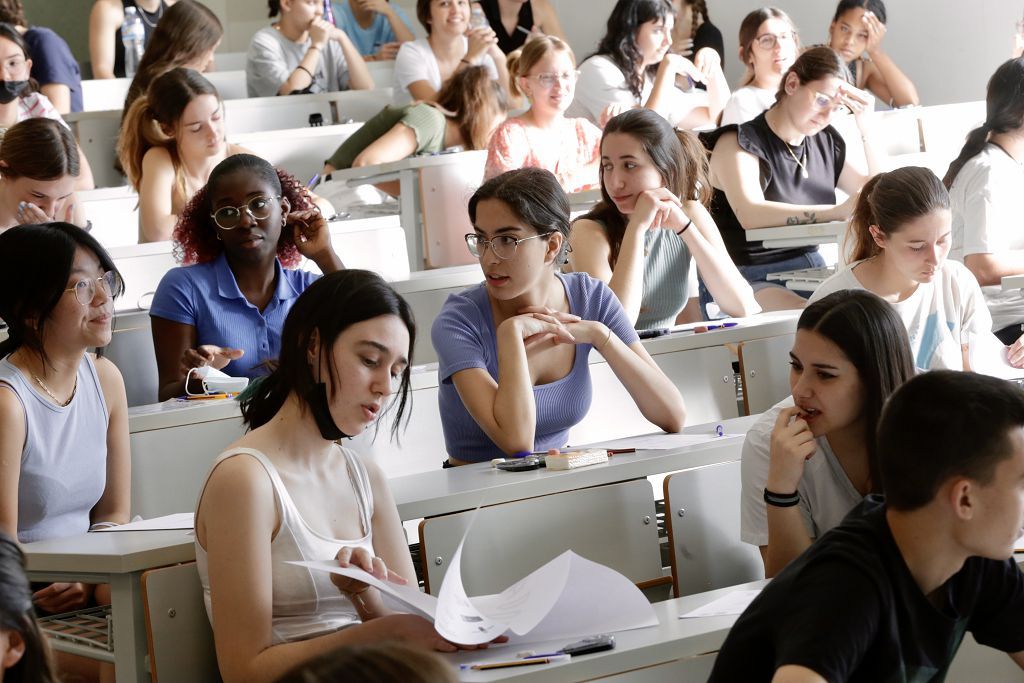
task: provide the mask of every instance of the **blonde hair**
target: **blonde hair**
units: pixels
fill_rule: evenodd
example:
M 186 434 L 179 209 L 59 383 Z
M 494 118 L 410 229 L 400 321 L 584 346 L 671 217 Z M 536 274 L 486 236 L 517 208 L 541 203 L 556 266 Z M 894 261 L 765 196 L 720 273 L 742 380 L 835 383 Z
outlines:
M 525 96 L 521 91 L 517 82 L 518 78 L 527 76 L 532 68 L 550 53 L 559 52 L 567 53 L 575 68 L 576 62 L 574 54 L 570 46 L 564 41 L 557 37 L 551 36 L 537 36 L 529 38 L 521 49 L 510 53 L 507 58 L 507 65 L 510 76 L 509 91 L 510 96 L 514 98 Z

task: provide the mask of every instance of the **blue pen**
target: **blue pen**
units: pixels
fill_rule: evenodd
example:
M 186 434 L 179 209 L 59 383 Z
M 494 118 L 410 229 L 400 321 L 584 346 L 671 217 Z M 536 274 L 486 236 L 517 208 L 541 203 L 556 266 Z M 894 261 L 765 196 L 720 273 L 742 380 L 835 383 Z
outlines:
M 320 177 L 319 173 L 315 173 L 307 184 L 307 189 L 310 189 L 314 187 L 318 181 L 319 181 Z

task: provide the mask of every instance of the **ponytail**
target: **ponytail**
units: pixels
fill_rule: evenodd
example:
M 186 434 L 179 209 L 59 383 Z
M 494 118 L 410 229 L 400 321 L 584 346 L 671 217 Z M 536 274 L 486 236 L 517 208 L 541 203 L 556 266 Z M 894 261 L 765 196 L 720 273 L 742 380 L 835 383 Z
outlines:
M 284 373 L 276 368 L 269 376 L 253 380 L 248 391 L 240 399 L 240 406 L 243 422 L 249 430 L 254 430 L 268 423 L 281 409 L 291 390 L 284 381 Z
M 877 255 L 880 251 L 870 232 L 870 227 L 877 224 L 869 197 L 885 173 L 879 173 L 868 180 L 862 188 L 854 210 L 851 216 L 845 240 L 843 251 L 850 254 L 851 262 L 864 260 Z
M 133 102 L 125 114 L 117 144 L 117 156 L 132 187 L 138 192 L 141 184 L 143 159 L 148 151 L 154 147 L 164 147 L 171 154 L 176 171 L 178 167 L 175 140 L 164 134 L 146 95 L 141 95 Z
M 870 229 L 874 227 L 887 236 L 899 231 L 905 223 L 938 210 L 948 210 L 950 206 L 948 190 L 931 170 L 923 167 L 907 166 L 885 173 L 880 173 L 869 180 L 862 189 L 850 222 L 846 240 L 853 261 L 859 261 L 878 255 L 882 250 L 875 242 Z
M 518 82 L 519 72 L 522 60 L 522 48 L 509 52 L 506 56 L 506 65 L 509 76 L 509 96 L 513 101 L 526 95 L 519 88 Z
M 986 146 L 991 129 L 987 122 L 983 124 L 969 133 L 965 143 L 959 154 L 952 162 L 943 178 L 943 182 L 947 189 L 951 188 L 958 173 L 969 160 L 981 152 Z
M 507 111 L 507 103 L 504 92 L 499 84 L 490 78 L 488 71 L 482 66 L 470 66 L 457 71 L 438 95 L 437 105 L 443 109 L 455 113 L 454 119 L 463 141 L 463 146 L 468 150 L 486 149 L 495 119 L 504 116 Z

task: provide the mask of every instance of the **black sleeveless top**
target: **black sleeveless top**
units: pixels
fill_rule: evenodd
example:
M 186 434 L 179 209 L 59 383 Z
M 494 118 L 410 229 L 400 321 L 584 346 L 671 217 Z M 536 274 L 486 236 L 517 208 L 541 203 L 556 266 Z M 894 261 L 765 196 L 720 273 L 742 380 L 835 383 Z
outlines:
M 513 30 L 511 35 L 507 33 L 501 19 L 498 0 L 481 0 L 480 4 L 491 27 L 495 32 L 499 47 L 505 55 L 523 46 L 528 38 L 528 34 L 522 31 L 518 27 L 530 31 L 534 24 L 531 2 L 527 0 L 521 7 L 517 21 L 517 28 Z
M 724 132 L 736 131 L 740 148 L 758 158 L 760 165 L 760 183 L 766 200 L 805 205 L 836 204 L 835 189 L 845 162 L 845 144 L 841 136 L 831 125 L 816 134 L 808 137 L 800 145 L 790 146 L 771 131 L 763 114 L 744 124 L 725 126 L 699 136 L 710 152 Z M 710 212 L 720 231 L 728 251 L 734 262 L 742 266 L 774 263 L 817 250 L 817 246 L 810 246 L 780 249 L 766 249 L 761 242 L 747 242 L 745 233 L 728 201 L 724 191 L 714 188 Z M 793 156 L 802 162 L 807 171 L 808 178 L 803 178 L 803 170 Z
M 147 12 L 136 4 L 135 0 L 122 0 L 123 8 L 135 7 L 142 18 L 145 35 L 144 44 L 148 45 L 151 36 L 158 22 L 167 8 L 166 3 L 162 0 L 157 10 L 152 13 Z M 118 78 L 125 78 L 125 57 L 121 27 L 118 27 L 115 36 L 115 54 L 114 75 Z

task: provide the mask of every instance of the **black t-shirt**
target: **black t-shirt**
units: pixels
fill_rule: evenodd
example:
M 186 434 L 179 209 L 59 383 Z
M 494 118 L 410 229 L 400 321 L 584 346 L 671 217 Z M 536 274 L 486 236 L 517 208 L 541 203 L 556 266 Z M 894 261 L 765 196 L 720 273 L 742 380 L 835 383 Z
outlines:
M 829 126 L 795 146 L 789 145 L 770 130 L 763 114 L 744 124 L 723 126 L 700 136 L 708 150 L 712 151 L 720 136 L 725 132 L 736 131 L 740 148 L 758 158 L 760 165 L 760 183 L 766 200 L 801 205 L 836 204 L 835 190 L 845 162 L 845 143 L 840 135 L 833 127 Z M 721 233 L 729 254 L 737 265 L 757 265 L 774 263 L 817 250 L 816 246 L 781 249 L 766 249 L 761 242 L 747 242 L 744 231 L 723 190 L 714 188 L 710 211 Z
M 999 561 L 973 557 L 929 599 L 921 591 L 909 571 L 887 525 L 883 499 L 871 495 L 768 584 L 732 628 L 716 660 L 709 682 L 769 681 L 778 667 L 797 664 L 815 671 L 831 683 L 842 681 L 919 683 L 942 681 L 966 631 L 972 632 L 978 642 L 1006 652 L 1024 651 L 1024 575 L 1013 560 Z
M 704 22 L 698 27 L 693 39 L 693 52 L 691 57 L 696 55 L 699 50 L 706 47 L 712 47 L 719 55 L 723 68 L 725 63 L 724 41 L 721 31 L 715 26 L 709 22 Z
M 533 28 L 534 22 L 531 3 L 527 0 L 523 4 L 518 15 L 517 28 L 512 31 L 511 36 L 506 30 L 501 20 L 500 9 L 498 5 L 498 0 L 480 0 L 480 4 L 491 27 L 495 32 L 499 47 L 503 53 L 507 54 L 523 46 L 528 38 L 528 33 L 521 31 L 520 26 L 528 32 Z

